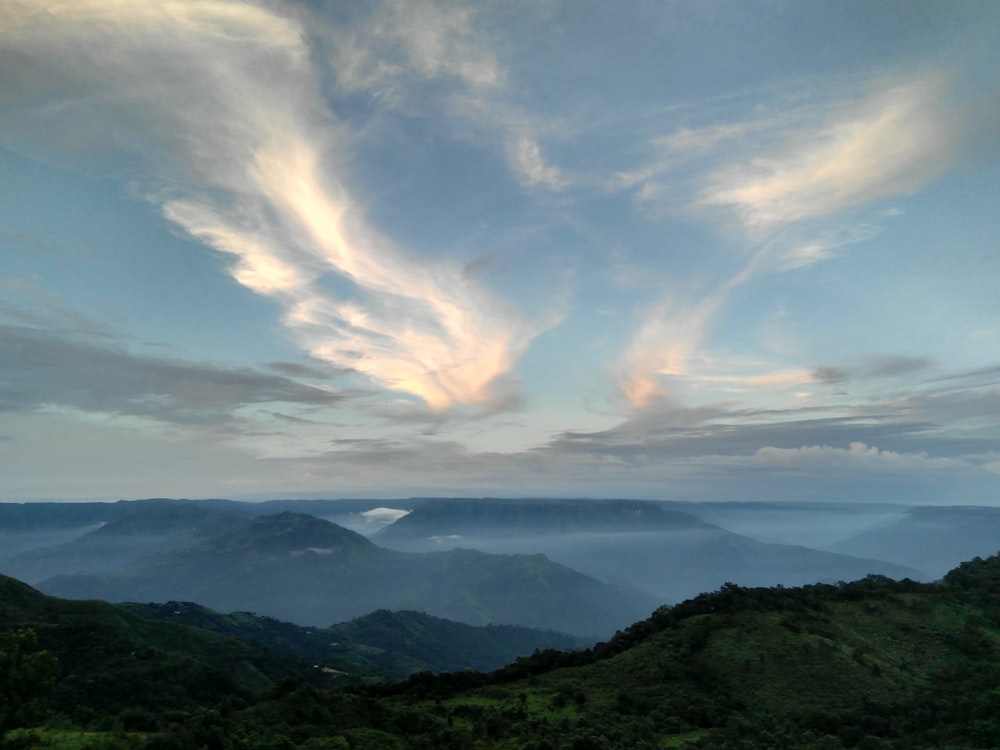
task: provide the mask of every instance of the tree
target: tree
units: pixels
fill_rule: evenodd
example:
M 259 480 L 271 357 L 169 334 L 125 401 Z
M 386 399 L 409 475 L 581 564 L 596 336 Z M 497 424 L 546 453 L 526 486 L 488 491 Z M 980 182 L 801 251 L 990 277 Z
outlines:
M 0 747 L 7 732 L 11 729 L 29 724 L 34 721 L 43 713 L 56 679 L 58 668 L 55 656 L 38 648 L 37 636 L 33 630 L 25 628 L 0 633 Z

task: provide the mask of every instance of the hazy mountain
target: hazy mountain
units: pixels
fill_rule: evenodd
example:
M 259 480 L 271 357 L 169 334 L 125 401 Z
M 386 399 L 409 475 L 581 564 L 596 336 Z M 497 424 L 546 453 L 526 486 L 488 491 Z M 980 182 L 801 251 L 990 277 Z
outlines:
M 127 573 L 143 562 L 165 552 L 192 544 L 196 539 L 218 532 L 235 523 L 245 522 L 241 514 L 209 509 L 201 505 L 172 503 L 130 506 L 131 514 L 119 517 L 60 544 L 53 544 L 0 560 L 0 571 L 33 585 L 47 578 L 64 573 L 87 574 Z
M 583 636 L 607 635 L 657 606 L 652 597 L 607 585 L 538 555 L 491 555 L 469 549 L 414 555 L 378 547 L 357 533 L 311 516 L 283 512 L 277 515 L 228 519 L 224 530 L 145 560 L 127 574 L 57 575 L 38 584 L 40 589 L 56 596 L 138 601 L 191 600 L 220 611 L 247 610 L 301 624 L 324 626 L 381 609 L 414 610 L 470 624 L 512 624 L 552 629 Z
M 917 507 L 900 516 L 831 546 L 832 551 L 856 555 L 873 555 L 904 565 L 917 567 L 938 578 L 961 561 L 977 556 L 989 556 L 1000 550 L 1000 508 L 976 506 L 945 506 L 941 507 Z
M 374 536 L 377 542 L 398 545 L 409 541 L 451 536 L 496 538 L 596 532 L 605 533 L 671 530 L 705 529 L 709 526 L 688 513 L 671 510 L 659 503 L 627 500 L 556 500 L 480 498 L 476 499 L 443 499 L 427 501 Z
M 832 502 L 810 501 L 794 502 L 726 501 L 704 502 L 663 501 L 664 507 L 689 513 L 703 521 L 763 542 L 796 545 L 823 549 L 879 524 L 892 520 L 912 509 L 912 505 L 872 502 Z
M 896 578 L 928 578 L 924 572 L 882 560 L 868 559 L 791 545 L 767 544 L 731 532 L 655 502 L 612 500 L 521 500 L 442 500 L 425 503 L 372 537 L 378 543 L 404 550 L 425 550 L 469 547 L 496 554 L 542 553 L 553 560 L 601 580 L 639 587 L 663 601 L 676 601 L 717 588 L 726 581 L 751 586 L 789 585 L 857 579 L 873 573 Z
M 286 511 L 300 512 L 326 519 L 360 532 L 373 532 L 384 524 L 383 519 L 369 513 L 387 503 L 383 500 L 310 500 L 292 499 L 272 500 L 252 503 L 221 499 L 188 500 L 164 498 L 151 498 L 110 502 L 0 502 L 0 561 L 37 549 L 63 544 L 104 525 L 155 509 L 169 513 L 169 509 L 181 508 L 233 513 L 246 516 L 271 515 Z M 425 501 L 418 498 L 391 502 L 394 507 L 405 513 Z

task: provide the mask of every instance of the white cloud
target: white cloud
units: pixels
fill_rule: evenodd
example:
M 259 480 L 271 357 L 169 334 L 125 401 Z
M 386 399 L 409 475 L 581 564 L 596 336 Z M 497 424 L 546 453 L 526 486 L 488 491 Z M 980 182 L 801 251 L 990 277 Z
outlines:
M 701 345 L 707 333 L 707 327 L 715 310 L 714 301 L 708 300 L 699 305 L 683 308 L 677 306 L 669 299 L 664 299 L 644 315 L 643 322 L 634 334 L 626 350 L 619 359 L 617 377 L 618 386 L 629 403 L 636 408 L 648 407 L 667 394 L 663 384 L 663 376 L 683 376 L 689 374 L 690 359 Z
M 430 2 L 426 0 L 391 0 L 377 7 L 365 22 L 349 30 L 329 30 L 332 61 L 337 80 L 346 90 L 369 90 L 395 99 L 403 95 L 402 86 L 406 79 L 415 77 L 420 79 L 451 78 L 474 90 L 489 89 L 503 84 L 504 74 L 475 25 L 475 8 L 454 3 Z
M 525 136 L 516 140 L 511 146 L 510 158 L 516 172 L 520 177 L 523 183 L 529 187 L 542 186 L 557 190 L 564 186 L 564 180 L 559 169 L 547 163 L 541 153 L 538 143 L 532 138 Z
M 758 449 L 753 455 L 761 463 L 774 468 L 799 469 L 862 467 L 877 469 L 905 470 L 910 469 L 955 469 L 968 466 L 963 461 L 929 456 L 925 454 L 901 453 L 877 448 L 858 441 L 849 444 L 848 448 L 838 448 L 825 445 L 804 446 L 797 448 L 780 448 L 769 446 Z
M 382 526 L 390 524 L 409 514 L 410 511 L 396 508 L 379 507 L 360 513 L 369 524 Z
M 658 157 L 640 170 L 618 174 L 618 187 L 640 186 L 636 195 L 644 202 L 674 201 L 680 211 L 680 195 L 702 185 L 686 210 L 722 209 L 735 215 L 750 241 L 757 241 L 750 256 L 737 271 L 689 303 L 681 313 L 669 295 L 647 311 L 618 363 L 617 380 L 632 407 L 644 408 L 666 394 L 666 375 L 674 392 L 696 383 L 777 385 L 788 370 L 797 378 L 808 368 L 779 366 L 748 374 L 704 367 L 704 363 L 721 359 L 709 350 L 712 322 L 736 289 L 765 274 L 803 269 L 836 257 L 836 249 L 870 240 L 883 230 L 877 223 L 858 222 L 845 226 L 810 222 L 916 188 L 946 168 L 957 155 L 964 131 L 951 127 L 942 107 L 947 81 L 941 76 L 926 76 L 884 86 L 863 99 L 824 105 L 798 105 L 778 114 L 772 106 L 761 117 L 681 129 L 649 140 Z M 881 222 L 892 218 L 892 211 L 878 215 Z M 674 180 L 668 192 L 662 181 Z M 953 111 L 952 116 L 961 120 L 962 111 Z
M 652 144 L 674 154 L 689 156 L 701 155 L 728 141 L 743 138 L 749 134 L 775 124 L 766 120 L 754 120 L 730 123 L 719 123 L 699 128 L 682 127 L 665 136 L 660 136 L 652 139 Z
M 859 104 L 850 103 L 839 105 L 820 123 L 809 123 L 795 132 L 783 135 L 784 146 L 720 168 L 710 177 L 698 200 L 699 205 L 732 210 L 749 231 L 768 230 L 798 221 L 833 215 L 848 209 L 913 190 L 942 171 L 953 158 L 956 144 L 951 120 L 959 113 L 947 113 L 942 106 L 946 82 L 932 75 L 885 87 Z
M 15 4 L 0 38 L 0 63 L 48 98 L 11 95 L 5 105 L 14 115 L 0 137 L 55 158 L 72 158 L 72 146 L 82 138 L 111 160 L 127 160 L 129 172 L 141 168 L 165 217 L 202 242 L 234 257 L 230 272 L 238 282 L 284 307 L 284 321 L 310 355 L 365 375 L 386 388 L 415 394 L 439 411 L 458 403 L 494 407 L 510 402 L 509 384 L 498 385 L 543 326 L 523 322 L 458 267 L 413 260 L 367 225 L 342 181 L 335 158 L 341 139 L 333 114 L 320 108 L 318 72 L 311 66 L 306 30 L 295 21 L 250 3 L 175 1 L 162 6 L 91 0 L 54 0 L 40 9 L 34 4 Z M 494 85 L 493 64 L 477 53 L 469 25 L 471 11 L 453 17 L 437 5 L 397 3 L 389 11 L 409 23 L 408 54 L 419 75 L 453 75 L 472 86 Z M 63 151 L 53 154 L 52 143 L 63 143 Z

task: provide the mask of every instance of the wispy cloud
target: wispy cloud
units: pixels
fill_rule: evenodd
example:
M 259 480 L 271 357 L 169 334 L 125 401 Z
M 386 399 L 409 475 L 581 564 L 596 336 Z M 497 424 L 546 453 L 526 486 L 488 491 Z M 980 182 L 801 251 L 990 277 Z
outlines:
M 415 116 L 445 117 L 459 137 L 483 141 L 503 155 L 515 177 L 524 187 L 559 191 L 570 183 L 564 172 L 545 157 L 541 140 L 558 129 L 542 115 L 526 113 L 510 90 L 510 76 L 495 50 L 490 32 L 489 4 L 474 6 L 453 2 L 389 0 L 372 6 L 374 10 L 349 28 L 328 30 L 325 34 L 335 80 L 342 91 L 367 94 L 377 108 L 403 111 Z
M 716 219 L 719 211 L 736 219 L 739 235 L 753 250 L 729 276 L 682 307 L 675 304 L 676 289 L 648 309 L 616 368 L 621 388 L 632 407 L 646 408 L 667 394 L 667 379 L 675 395 L 694 382 L 735 383 L 743 376 L 709 371 L 698 364 L 720 360 L 710 349 L 710 335 L 714 319 L 736 289 L 764 275 L 797 271 L 836 258 L 840 249 L 872 239 L 896 212 L 882 213 L 878 222 L 853 220 L 837 225 L 829 221 L 848 211 L 916 189 L 948 168 L 960 157 L 963 141 L 975 130 L 963 121 L 973 116 L 949 98 L 949 78 L 940 73 L 871 84 L 865 94 L 833 101 L 800 103 L 779 112 L 777 104 L 768 106 L 760 117 L 679 129 L 649 141 L 656 158 L 644 168 L 619 175 L 620 187 L 642 186 L 637 195 L 647 201 L 658 201 L 661 181 L 676 180 L 672 210 Z M 776 362 L 772 372 L 756 374 L 742 382 L 768 387 L 781 383 L 788 366 Z M 808 365 L 790 369 L 808 385 Z
M 553 189 L 559 189 L 564 185 L 565 181 L 559 169 L 547 163 L 542 155 L 537 141 L 527 136 L 522 136 L 511 144 L 511 159 L 523 183 L 530 187 L 543 186 Z
M 231 273 L 240 284 L 281 304 L 285 323 L 310 355 L 364 375 L 382 387 L 413 394 L 439 411 L 460 403 L 494 408 L 509 401 L 510 383 L 503 380 L 543 325 L 525 323 L 456 266 L 417 261 L 370 228 L 342 180 L 337 158 L 342 133 L 333 113 L 319 105 L 320 74 L 313 67 L 306 29 L 294 17 L 277 15 L 267 6 L 233 2 L 175 2 L 164 6 L 119 2 L 56 0 L 47 4 L 15 3 L 0 39 L 3 66 L 17 72 L 10 94 L 21 113 L 2 133 L 6 141 L 30 150 L 48 150 L 49 158 L 75 159 L 81 141 L 117 166 L 145 178 L 149 197 L 161 206 L 165 217 L 198 240 L 233 257 Z M 452 75 L 471 86 L 495 86 L 494 65 L 476 53 L 466 14 L 448 15 L 436 6 L 395 3 L 388 12 L 409 21 L 405 55 L 418 76 Z M 371 85 L 386 72 L 360 52 L 353 74 L 358 85 Z M 395 24 L 387 23 L 385 44 L 395 43 Z
M 833 107 L 822 121 L 784 135 L 784 143 L 775 150 L 766 151 L 719 169 L 710 177 L 697 202 L 703 206 L 731 209 L 749 231 L 769 230 L 794 222 L 828 216 L 914 189 L 941 172 L 955 156 L 955 131 L 941 105 L 946 88 L 941 76 L 928 76 L 885 86 L 858 103 L 851 102 Z
M 330 40 L 330 51 L 337 80 L 346 90 L 370 92 L 399 104 L 407 94 L 407 84 L 416 78 L 425 80 L 447 78 L 477 91 L 494 88 L 504 83 L 505 75 L 475 23 L 475 8 L 455 3 L 429 2 L 425 0 L 391 0 L 376 6 L 367 19 L 349 29 L 330 29 L 325 32 Z

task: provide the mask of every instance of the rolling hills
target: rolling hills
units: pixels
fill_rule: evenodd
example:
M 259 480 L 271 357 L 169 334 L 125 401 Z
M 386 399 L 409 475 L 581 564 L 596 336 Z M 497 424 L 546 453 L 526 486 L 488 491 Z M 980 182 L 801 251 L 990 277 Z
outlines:
M 353 620 L 325 628 L 305 627 L 243 612 L 223 614 L 190 602 L 167 602 L 160 604 L 125 603 L 120 606 L 149 620 L 189 625 L 230 637 L 253 641 L 277 653 L 296 656 L 336 671 L 346 678 L 403 678 L 417 672 L 439 672 L 465 670 L 489 671 L 497 669 L 519 657 L 539 649 L 571 649 L 584 647 L 588 642 L 560 633 L 507 625 L 472 626 L 412 611 L 378 610 Z

